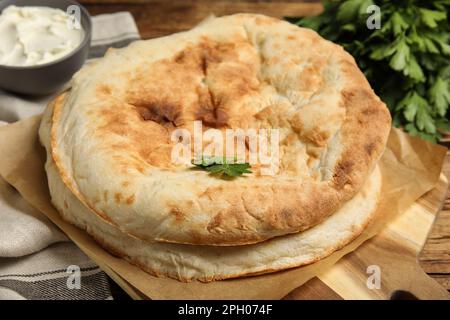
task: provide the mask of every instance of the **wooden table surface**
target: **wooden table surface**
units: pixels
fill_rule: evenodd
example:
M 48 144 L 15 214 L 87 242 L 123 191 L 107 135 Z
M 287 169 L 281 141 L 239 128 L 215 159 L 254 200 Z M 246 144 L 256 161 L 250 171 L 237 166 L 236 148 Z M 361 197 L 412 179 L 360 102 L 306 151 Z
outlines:
M 176 32 L 189 29 L 209 15 L 214 14 L 219 16 L 233 13 L 244 12 L 260 13 L 280 18 L 287 17 L 293 17 L 318 14 L 322 9 L 319 1 L 312 0 L 308 1 L 281 0 L 271 1 L 248 0 L 244 1 L 204 0 L 176 0 L 172 1 L 154 0 L 80 0 L 92 15 L 122 11 L 130 11 L 135 19 L 142 38 L 147 39 L 166 35 Z M 426 272 L 450 291 L 450 198 L 449 193 L 441 211 L 429 236 L 426 244 L 419 258 L 421 265 Z M 329 294 L 329 289 L 317 285 L 317 280 L 313 279 L 305 285 L 305 296 L 320 298 L 323 289 Z M 448 152 L 445 162 L 445 173 L 450 181 L 450 152 Z M 117 287 L 113 284 L 113 291 L 118 292 Z

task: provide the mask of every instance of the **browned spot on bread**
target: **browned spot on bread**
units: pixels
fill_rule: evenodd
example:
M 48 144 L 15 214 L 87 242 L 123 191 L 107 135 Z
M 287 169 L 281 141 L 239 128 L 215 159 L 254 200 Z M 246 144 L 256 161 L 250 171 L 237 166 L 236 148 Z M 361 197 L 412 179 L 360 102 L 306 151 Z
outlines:
M 371 108 L 367 108 L 363 110 L 362 111 L 361 113 L 366 116 L 372 116 L 376 115 L 379 111 L 378 108 L 373 108 L 373 107 Z
M 319 147 L 308 144 L 306 147 L 306 151 L 309 157 L 314 159 L 318 159 L 320 156 L 321 150 L 323 150 Z
M 280 215 L 284 222 L 288 222 L 292 220 L 293 216 L 295 216 L 295 213 L 287 209 L 282 209 L 280 213 Z
M 184 219 L 185 219 L 185 215 L 184 215 L 182 210 L 179 208 L 175 206 L 170 211 L 170 213 L 174 216 L 175 220 L 176 221 L 180 221 Z
M 184 63 L 184 62 L 186 58 L 186 54 L 184 50 L 175 55 L 174 60 L 176 63 L 180 63 L 180 64 Z
M 130 182 L 128 181 L 123 181 L 122 184 L 122 186 L 126 188 L 126 187 L 130 186 Z
M 128 145 L 124 143 L 115 143 L 111 145 L 111 147 L 113 150 L 117 150 L 122 151 L 128 149 Z M 113 156 L 113 159 L 117 161 L 123 159 L 123 157 Z
M 214 217 L 209 223 L 207 227 L 208 230 L 211 231 L 217 231 L 218 227 L 221 225 L 223 218 L 221 214 L 218 214 L 214 216 Z
M 208 231 L 212 233 L 219 234 L 223 234 L 227 232 L 231 228 L 237 230 L 246 231 L 247 229 L 246 216 L 242 215 L 242 210 L 234 206 L 230 206 L 229 208 L 218 213 L 214 217 L 207 226 Z
M 116 203 L 120 203 L 122 199 L 122 194 L 120 193 L 116 193 L 115 192 L 114 197 Z
M 97 93 L 101 95 L 108 95 L 112 94 L 112 90 L 109 86 L 104 84 L 99 84 L 101 85 L 97 86 Z
M 194 201 L 190 200 L 189 199 L 186 203 L 186 206 L 184 206 L 188 209 L 190 209 L 194 208 Z
M 153 121 L 166 127 L 166 126 L 170 125 L 174 127 L 180 125 L 179 118 L 181 114 L 181 106 L 170 103 L 166 103 L 163 101 L 159 101 L 157 102 L 149 102 L 144 105 L 137 105 L 136 108 L 138 112 L 144 121 Z
M 108 192 L 106 189 L 103 193 L 103 200 L 106 202 L 108 199 Z
M 126 198 L 125 203 L 128 205 L 130 205 L 134 203 L 135 199 L 135 195 L 134 194 Z
M 292 133 L 287 136 L 286 137 L 283 141 L 283 145 L 289 145 L 293 143 L 298 140 L 298 138 L 297 134 L 293 133 Z
M 323 131 L 319 128 L 317 127 L 312 130 L 309 131 L 305 137 L 306 137 L 311 141 L 318 146 L 322 146 L 322 147 L 326 145 L 329 138 L 329 133 L 325 131 Z
M 105 109 L 100 111 L 102 118 L 105 120 L 98 130 L 98 134 L 101 135 L 106 131 L 122 136 L 126 135 L 128 131 L 128 124 L 127 117 L 122 113 L 118 107 L 114 106 Z
M 302 121 L 301 121 L 299 117 L 294 117 L 291 119 L 289 119 L 289 122 L 291 126 L 293 131 L 300 134 L 304 131 L 304 125 Z
M 304 90 L 316 90 L 319 88 L 323 87 L 325 79 L 322 75 L 323 68 L 327 65 L 326 59 L 320 56 L 312 57 L 310 61 L 299 76 L 300 77 L 299 82 L 299 87 Z
M 335 169 L 335 172 L 333 176 L 333 181 L 337 189 L 341 189 L 348 183 L 349 183 L 350 178 L 349 176 L 354 166 L 354 162 L 351 160 L 343 160 L 345 161 L 340 161 L 337 165 Z
M 136 167 L 136 169 L 142 174 L 144 174 L 145 170 L 145 168 L 141 166 Z
M 374 151 L 376 147 L 376 143 L 372 141 L 373 142 L 366 143 L 364 146 L 364 148 L 368 155 L 371 156 Z
M 206 55 L 202 55 L 200 59 L 200 68 L 204 76 L 208 75 L 207 74 L 208 64 L 208 57 Z
M 221 110 L 221 102 L 220 98 L 215 97 L 213 93 L 208 89 L 206 94 L 202 93 L 200 94 L 199 99 L 200 103 L 195 115 L 195 119 L 202 121 L 204 125 L 214 128 L 220 128 L 226 126 L 229 118 L 227 112 L 222 108 Z
M 311 167 L 317 159 L 315 157 L 311 157 L 311 156 L 307 159 L 307 163 L 308 167 Z

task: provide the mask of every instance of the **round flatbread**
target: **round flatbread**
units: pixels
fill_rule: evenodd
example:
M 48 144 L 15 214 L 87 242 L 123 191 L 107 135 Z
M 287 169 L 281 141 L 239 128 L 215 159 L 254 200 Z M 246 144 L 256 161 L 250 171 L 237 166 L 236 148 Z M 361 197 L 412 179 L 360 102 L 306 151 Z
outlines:
M 258 15 L 241 14 L 208 20 L 192 30 L 157 39 L 136 42 L 123 49 L 109 51 L 104 58 L 83 69 L 74 77 L 71 89 L 56 99 L 51 133 L 52 157 L 62 181 L 81 203 L 109 224 L 129 235 L 143 240 L 204 245 L 240 245 L 260 242 L 274 237 L 306 230 L 323 221 L 357 194 L 373 169 L 385 146 L 391 122 L 387 108 L 374 93 L 352 57 L 339 46 L 323 39 L 314 32 L 276 19 Z M 223 130 L 241 128 L 279 130 L 279 165 L 275 175 L 260 175 L 258 171 L 233 180 L 220 179 L 204 171 L 192 169 L 192 164 L 175 164 L 171 155 L 175 144 L 170 137 L 174 129 L 182 129 L 194 134 L 194 121 L 202 121 L 203 129 Z
M 375 216 L 381 188 L 381 175 L 378 166 L 366 181 L 360 192 L 330 217 L 318 225 L 303 232 L 274 238 L 260 243 L 242 246 L 219 247 L 215 246 L 201 246 L 144 241 L 123 233 L 116 227 L 108 223 L 81 203 L 64 184 L 51 157 L 50 136 L 51 121 L 49 115 L 51 113 L 48 109 L 40 131 L 41 140 L 47 149 L 48 156 L 46 166 L 52 202 L 65 220 L 85 230 L 103 246 L 115 255 L 122 257 L 153 275 L 172 278 L 182 281 L 210 281 L 272 272 L 316 262 L 344 246 L 359 235 Z

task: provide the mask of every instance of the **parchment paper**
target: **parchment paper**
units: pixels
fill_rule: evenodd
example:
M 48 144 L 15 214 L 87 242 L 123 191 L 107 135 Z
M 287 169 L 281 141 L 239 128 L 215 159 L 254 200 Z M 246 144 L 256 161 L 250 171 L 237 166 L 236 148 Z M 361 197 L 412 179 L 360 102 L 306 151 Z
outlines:
M 62 220 L 57 212 L 51 204 L 44 167 L 45 157 L 45 149 L 39 145 L 37 133 L 41 116 L 36 116 L 10 125 L 0 127 L 0 175 L 18 190 L 27 201 L 42 212 L 66 233 L 77 245 L 134 298 L 147 297 L 153 299 L 279 299 L 315 276 L 326 270 L 346 254 L 354 250 L 365 241 L 378 233 L 389 221 L 402 212 L 423 194 L 432 189 L 438 181 L 446 151 L 446 148 L 411 137 L 397 129 L 392 129 L 386 150 L 380 162 L 383 176 L 382 198 L 375 221 L 355 241 L 324 259 L 311 265 L 265 275 L 207 283 L 182 283 L 175 280 L 154 277 L 127 262 L 108 253 L 83 231 Z

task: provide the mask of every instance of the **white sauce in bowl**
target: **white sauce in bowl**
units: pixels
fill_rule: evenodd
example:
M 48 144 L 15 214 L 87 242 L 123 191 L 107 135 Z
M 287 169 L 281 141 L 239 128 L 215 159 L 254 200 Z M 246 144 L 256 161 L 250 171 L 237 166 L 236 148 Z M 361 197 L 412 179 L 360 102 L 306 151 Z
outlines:
M 0 18 L 0 65 L 15 66 L 31 66 L 43 64 L 56 60 L 68 54 L 77 48 L 83 40 L 84 34 L 82 27 L 78 28 L 71 27 L 70 18 L 65 12 L 59 9 L 44 7 L 25 7 L 9 6 L 2 11 Z

